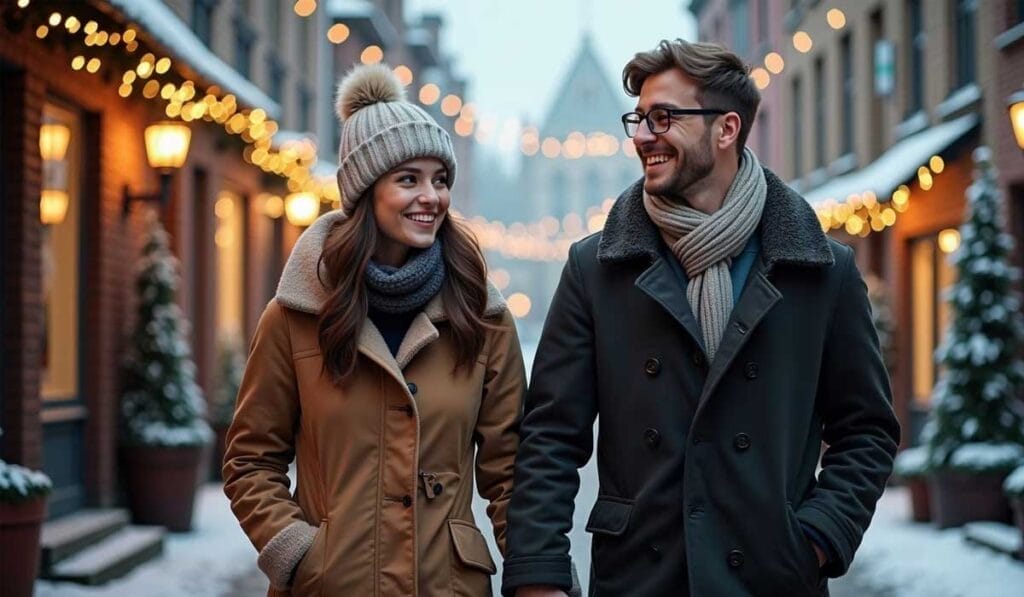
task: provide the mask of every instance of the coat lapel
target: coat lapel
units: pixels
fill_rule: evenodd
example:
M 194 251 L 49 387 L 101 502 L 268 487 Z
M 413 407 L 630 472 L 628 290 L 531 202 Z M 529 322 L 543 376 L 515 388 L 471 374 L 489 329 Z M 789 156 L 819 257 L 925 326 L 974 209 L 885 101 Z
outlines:
M 663 256 L 659 256 L 652 265 L 637 278 L 635 285 L 654 300 L 679 323 L 692 338 L 697 346 L 703 347 L 702 337 L 699 325 L 694 316 L 686 297 L 686 290 L 680 278 Z
M 765 316 L 782 297 L 781 293 L 768 279 L 765 274 L 767 265 L 765 261 L 759 260 L 733 310 L 723 335 L 717 352 L 708 372 L 699 402 L 698 411 L 712 394 L 738 354 Z

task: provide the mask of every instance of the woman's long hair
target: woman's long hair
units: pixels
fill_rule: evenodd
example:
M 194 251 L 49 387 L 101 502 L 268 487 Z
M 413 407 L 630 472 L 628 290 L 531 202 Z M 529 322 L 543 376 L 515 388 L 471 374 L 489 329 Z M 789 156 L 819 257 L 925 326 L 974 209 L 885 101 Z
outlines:
M 344 382 L 355 370 L 358 359 L 358 339 L 368 312 L 368 301 L 364 275 L 378 244 L 380 235 L 373 212 L 372 188 L 359 201 L 349 217 L 335 225 L 328 233 L 320 259 L 327 277 L 319 281 L 330 289 L 329 295 L 320 312 L 318 330 L 324 370 L 337 382 Z M 442 255 L 446 268 L 446 276 L 440 291 L 450 325 L 455 351 L 454 375 L 461 369 L 468 372 L 483 349 L 485 329 L 494 328 L 484 318 L 488 295 L 485 260 L 477 241 L 465 227 L 448 213 L 437 232 L 442 244 Z

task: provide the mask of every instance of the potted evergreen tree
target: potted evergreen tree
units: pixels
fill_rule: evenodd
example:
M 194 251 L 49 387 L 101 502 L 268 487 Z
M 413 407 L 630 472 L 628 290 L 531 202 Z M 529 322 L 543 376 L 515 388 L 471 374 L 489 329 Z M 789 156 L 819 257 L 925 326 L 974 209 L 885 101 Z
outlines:
M 1024 364 L 1018 356 L 1024 339 L 1024 323 L 1020 311 L 1021 304 L 1010 288 L 1019 275 L 1006 259 L 1013 245 L 1012 237 L 1002 232 L 1001 197 L 989 149 L 981 147 L 974 151 L 975 180 L 967 191 L 968 217 L 960 229 L 961 245 L 952 257 L 959 279 L 948 294 L 955 315 L 945 341 L 936 354 L 942 373 L 933 393 L 933 407 L 923 433 L 930 457 L 933 518 L 941 528 L 960 525 L 971 520 L 1008 519 L 1009 508 L 1002 491 L 1002 481 L 1013 467 L 1024 442 L 1024 410 L 1017 395 L 1024 384 Z
M 222 338 L 219 344 L 218 359 L 219 363 L 217 385 L 211 401 L 209 419 L 215 435 L 213 455 L 210 476 L 212 480 L 221 480 L 221 471 L 225 448 L 226 433 L 233 419 L 235 404 L 245 367 L 245 359 L 240 340 L 234 337 Z
M 195 380 L 195 370 L 187 340 L 189 325 L 174 300 L 178 282 L 178 263 L 169 250 L 167 234 L 154 214 L 149 222 L 149 234 L 137 272 L 138 314 L 128 353 L 124 362 L 124 388 L 121 405 L 122 423 L 122 452 L 129 507 L 137 523 L 163 525 L 172 531 L 190 531 L 201 460 L 212 434 L 205 418 L 205 399 Z
M 51 480 L 44 473 L 0 460 L 0 576 L 3 595 L 13 597 L 28 597 L 32 595 L 39 566 L 40 551 L 39 547 L 42 522 L 45 518 L 47 496 L 52 490 Z
M 897 455 L 894 464 L 894 475 L 904 482 L 907 489 L 911 504 L 912 520 L 916 522 L 927 522 L 931 520 L 930 505 L 930 495 L 928 487 L 928 475 L 929 471 L 927 450 L 923 445 L 905 449 Z

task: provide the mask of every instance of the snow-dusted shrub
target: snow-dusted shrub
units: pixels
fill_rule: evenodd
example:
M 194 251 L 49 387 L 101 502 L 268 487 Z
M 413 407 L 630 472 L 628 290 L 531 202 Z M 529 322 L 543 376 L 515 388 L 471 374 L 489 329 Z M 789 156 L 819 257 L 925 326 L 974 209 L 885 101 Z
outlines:
M 49 494 L 52 489 L 52 482 L 46 474 L 0 460 L 0 502 L 7 503 L 17 503 L 26 501 Z
M 925 476 L 930 470 L 927 448 L 921 446 L 904 449 L 896 457 L 894 463 L 894 474 L 904 479 L 911 479 Z
M 1005 480 L 1003 486 L 1004 492 L 1009 496 L 1024 499 L 1024 463 L 1011 473 Z
M 208 444 L 213 435 L 205 419 L 206 404 L 202 389 L 195 383 L 195 368 L 187 339 L 189 324 L 175 301 L 178 279 L 178 263 L 169 250 L 168 235 L 156 217 L 150 220 L 150 231 L 137 272 L 136 289 L 139 299 L 136 325 L 124 363 L 124 385 L 121 404 L 122 442 L 129 445 L 166 446 L 194 446 Z
M 962 445 L 952 452 L 948 464 L 950 469 L 968 472 L 1008 472 L 1024 462 L 1024 446 L 1010 443 L 968 443 Z

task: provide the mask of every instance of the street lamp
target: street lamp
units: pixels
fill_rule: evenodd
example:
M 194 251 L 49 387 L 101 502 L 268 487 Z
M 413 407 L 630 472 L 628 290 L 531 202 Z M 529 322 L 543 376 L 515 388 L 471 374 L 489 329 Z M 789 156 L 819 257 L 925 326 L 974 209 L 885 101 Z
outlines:
M 299 227 L 306 227 L 313 223 L 319 215 L 320 205 L 320 201 L 313 193 L 307 192 L 290 193 L 285 200 L 285 213 L 288 220 L 292 225 Z
M 1013 131 L 1018 145 L 1024 151 L 1024 88 L 1016 92 L 1009 97 L 1008 102 L 1009 114 Z
M 122 217 L 126 217 L 130 211 L 131 201 L 157 201 L 164 206 L 169 198 L 172 172 L 183 165 L 187 157 L 191 135 L 190 127 L 177 122 L 165 121 L 148 126 L 144 134 L 147 157 L 150 166 L 160 173 L 160 189 L 157 193 L 131 194 L 127 185 L 124 187 Z

